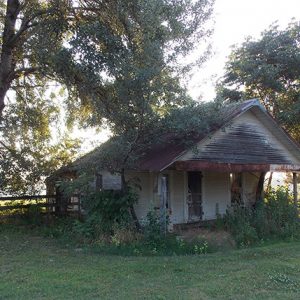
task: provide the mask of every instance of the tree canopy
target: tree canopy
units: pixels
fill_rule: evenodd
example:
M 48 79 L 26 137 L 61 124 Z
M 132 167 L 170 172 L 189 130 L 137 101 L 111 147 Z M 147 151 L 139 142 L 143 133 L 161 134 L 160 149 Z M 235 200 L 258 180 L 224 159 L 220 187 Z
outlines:
M 158 0 L 148 1 L 114 0 L 100 1 L 96 0 L 80 1 L 7 0 L 1 7 L 0 28 L 1 32 L 0 91 L 1 144 L 1 178 L 3 190 L 14 174 L 19 174 L 19 178 L 23 178 L 25 173 L 34 174 L 36 169 L 43 170 L 43 176 L 47 175 L 45 163 L 50 152 L 53 159 L 49 166 L 55 169 L 72 157 L 70 153 L 75 153 L 77 143 L 62 135 L 54 143 L 51 131 L 55 126 L 65 127 L 60 121 L 66 121 L 67 125 L 96 126 L 108 125 L 114 134 L 119 135 L 123 134 L 131 145 L 139 145 L 141 137 L 156 119 L 171 108 L 181 106 L 191 102 L 180 82 L 183 74 L 188 71 L 191 65 L 184 60 L 201 42 L 205 42 L 211 31 L 207 23 L 211 17 L 213 0 Z M 64 97 L 58 97 L 57 89 L 65 90 Z M 198 56 L 200 62 L 208 56 L 206 52 Z M 29 161 L 35 162 L 29 168 Z M 50 88 L 54 84 L 59 88 Z M 38 175 L 34 181 L 42 177 Z
M 262 32 L 260 39 L 256 40 L 250 37 L 242 45 L 234 47 L 225 68 L 225 74 L 223 79 L 218 87 L 218 97 L 230 101 L 238 101 L 242 99 L 259 98 L 267 109 L 288 131 L 293 137 L 300 141 L 300 71 L 299 67 L 300 63 L 300 27 L 298 22 L 291 22 L 287 28 L 282 30 L 275 24 L 271 25 L 266 31 Z

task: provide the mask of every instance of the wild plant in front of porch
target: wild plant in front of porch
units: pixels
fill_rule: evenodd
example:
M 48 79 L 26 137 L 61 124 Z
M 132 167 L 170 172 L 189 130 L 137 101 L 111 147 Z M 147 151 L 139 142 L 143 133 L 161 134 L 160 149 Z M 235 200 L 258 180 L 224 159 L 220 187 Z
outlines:
M 243 207 L 237 206 L 227 211 L 224 220 L 225 227 L 231 232 L 238 246 L 247 246 L 258 243 L 258 242 L 273 239 L 291 239 L 300 238 L 300 224 L 297 209 L 293 202 L 293 198 L 286 187 L 278 187 L 280 188 L 270 190 L 265 196 L 264 200 L 256 204 L 255 207 Z

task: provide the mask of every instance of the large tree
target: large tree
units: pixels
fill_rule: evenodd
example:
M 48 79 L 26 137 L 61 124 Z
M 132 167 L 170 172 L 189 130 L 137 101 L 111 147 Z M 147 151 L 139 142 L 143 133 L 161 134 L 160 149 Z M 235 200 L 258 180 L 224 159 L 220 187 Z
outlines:
M 187 1 L 183 0 L 169 1 L 164 0 L 142 1 L 115 1 L 105 2 L 104 1 L 79 1 L 82 6 L 79 21 L 73 36 L 69 40 L 70 48 L 61 53 L 63 61 L 68 61 L 72 68 L 59 70 L 58 76 L 69 79 L 69 85 L 79 101 L 84 103 L 88 113 L 84 123 L 96 124 L 107 123 L 114 134 L 122 137 L 128 146 L 128 160 L 131 153 L 135 153 L 134 148 L 141 148 L 145 142 L 145 138 L 159 117 L 175 106 L 181 106 L 191 102 L 180 82 L 180 77 L 189 69 L 190 64 L 184 63 L 186 58 L 200 43 L 204 43 L 210 32 L 206 25 L 211 15 L 212 9 L 212 1 Z M 74 101 L 69 109 L 74 117 Z M 206 53 L 202 53 L 197 57 L 202 61 Z M 111 11 L 111 16 L 102 12 L 106 10 Z
M 5 105 L 5 100 L 8 90 L 13 89 L 20 92 L 19 79 L 29 77 L 29 78 L 36 77 L 39 81 L 43 81 L 45 76 L 47 76 L 47 68 L 51 58 L 51 54 L 55 53 L 61 47 L 68 24 L 68 14 L 70 10 L 70 1 L 66 0 L 52 0 L 48 1 L 38 0 L 8 0 L 1 4 L 0 9 L 1 46 L 0 73 L 0 118 Z
M 0 89 L 1 111 L 8 91 L 12 90 L 16 95 L 15 101 L 10 102 L 6 99 L 7 107 L 3 115 L 6 120 L 2 124 L 6 127 L 2 134 L 6 136 L 6 143 L 2 147 L 16 157 L 26 158 L 26 151 L 20 156 L 21 151 L 18 140 L 22 140 L 21 145 L 25 145 L 28 134 L 23 134 L 23 126 L 19 121 L 19 125 L 10 131 L 10 126 L 16 125 L 10 115 L 17 119 L 21 115 L 20 119 L 29 129 L 30 135 L 34 141 L 46 136 L 43 143 L 49 142 L 48 135 L 44 135 L 42 126 L 32 117 L 36 114 L 49 125 L 49 120 L 53 120 L 57 106 L 52 98 L 46 97 L 47 93 L 43 88 L 54 82 L 61 84 L 67 88 L 68 95 L 63 112 L 67 115 L 69 124 L 76 123 L 86 126 L 100 126 L 107 123 L 115 135 L 125 135 L 130 148 L 140 146 L 142 136 L 154 121 L 172 107 L 185 104 L 190 101 L 180 83 L 180 75 L 187 71 L 191 65 L 185 63 L 185 58 L 196 48 L 197 43 L 204 42 L 210 32 L 206 23 L 211 17 L 213 0 L 160 0 L 146 1 L 116 0 L 102 1 L 98 0 L 78 1 L 7 0 L 5 5 L 1 6 L 2 12 L 1 27 L 2 31 L 0 73 Z M 38 146 L 30 150 L 31 154 L 38 151 Z M 6 156 L 2 151 L 3 162 L 7 163 Z M 198 57 L 201 61 L 206 56 L 202 54 Z M 41 132 L 37 136 L 34 132 Z M 10 132 L 14 133 L 13 139 Z
M 300 27 L 298 22 L 292 22 L 286 29 L 282 30 L 275 24 L 261 34 L 259 39 L 248 38 L 241 46 L 235 46 L 226 65 L 225 74 L 223 79 L 218 89 L 218 96 L 229 101 L 235 101 L 254 97 L 259 98 L 266 108 L 288 131 L 293 137 L 300 141 L 300 54 Z

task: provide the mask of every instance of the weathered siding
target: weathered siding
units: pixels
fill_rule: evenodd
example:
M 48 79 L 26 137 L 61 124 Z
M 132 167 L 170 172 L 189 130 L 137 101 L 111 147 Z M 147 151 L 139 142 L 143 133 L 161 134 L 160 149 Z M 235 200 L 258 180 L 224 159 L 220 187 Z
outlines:
M 248 164 L 261 164 L 265 163 L 272 164 L 289 164 L 298 163 L 298 161 L 284 144 L 268 129 L 261 122 L 250 110 L 237 118 L 229 125 L 225 128 L 219 130 L 211 136 L 200 142 L 197 147 L 198 151 L 189 151 L 178 160 L 194 160 L 209 161 L 223 163 L 235 163 L 239 164 L 243 163 Z
M 216 218 L 216 213 L 223 214 L 225 213 L 227 208 L 231 204 L 230 183 L 230 178 L 229 173 L 205 172 L 203 172 L 203 195 L 202 199 L 203 215 L 203 220 L 210 220 Z

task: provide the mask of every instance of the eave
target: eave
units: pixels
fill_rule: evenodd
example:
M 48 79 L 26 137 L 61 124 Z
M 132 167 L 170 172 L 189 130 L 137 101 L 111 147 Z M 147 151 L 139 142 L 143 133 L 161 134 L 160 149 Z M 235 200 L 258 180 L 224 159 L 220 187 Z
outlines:
M 300 172 L 300 165 L 276 164 L 245 164 L 223 163 L 187 160 L 189 161 L 176 161 L 173 166 L 176 170 L 183 171 L 204 171 L 206 170 L 220 172 L 267 172 L 271 171 L 272 172 Z

